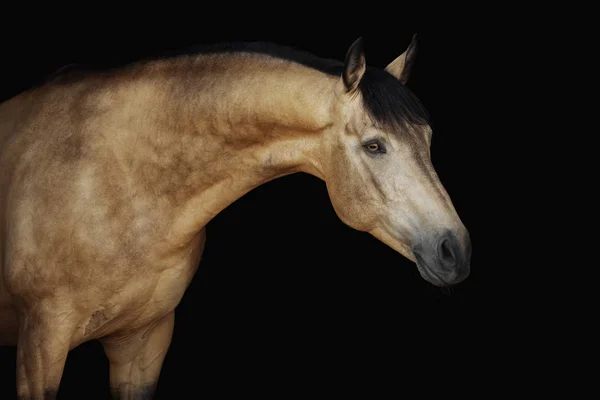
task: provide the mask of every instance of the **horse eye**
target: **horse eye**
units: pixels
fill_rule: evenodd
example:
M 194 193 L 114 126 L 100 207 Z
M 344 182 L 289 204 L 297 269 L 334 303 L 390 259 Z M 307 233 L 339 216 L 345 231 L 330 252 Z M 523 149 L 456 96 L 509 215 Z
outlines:
M 368 152 L 373 153 L 385 153 L 385 149 L 383 147 L 379 142 L 375 141 L 366 144 L 364 147 Z

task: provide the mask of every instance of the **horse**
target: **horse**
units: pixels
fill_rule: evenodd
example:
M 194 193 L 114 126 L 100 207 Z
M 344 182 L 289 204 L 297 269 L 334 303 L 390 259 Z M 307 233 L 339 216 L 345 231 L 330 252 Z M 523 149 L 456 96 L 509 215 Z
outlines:
M 336 215 L 349 227 L 370 234 L 416 264 L 421 277 L 437 287 L 455 286 L 470 274 L 471 240 L 431 162 L 432 131 L 428 111 L 406 85 L 415 61 L 417 44 L 415 36 L 405 51 L 383 68 L 367 66 L 362 37 L 349 46 L 344 60 L 327 59 L 293 48 L 262 42 L 245 42 L 211 46 L 176 55 L 140 60 L 112 69 L 85 71 L 68 68 L 0 105 L 0 343 L 17 346 L 17 393 L 20 399 L 56 399 L 68 351 L 86 341 L 99 340 L 108 359 L 111 394 L 118 399 L 152 399 L 164 358 L 172 340 L 174 313 L 201 261 L 208 222 L 231 203 L 265 182 L 294 173 L 307 173 L 323 180 Z

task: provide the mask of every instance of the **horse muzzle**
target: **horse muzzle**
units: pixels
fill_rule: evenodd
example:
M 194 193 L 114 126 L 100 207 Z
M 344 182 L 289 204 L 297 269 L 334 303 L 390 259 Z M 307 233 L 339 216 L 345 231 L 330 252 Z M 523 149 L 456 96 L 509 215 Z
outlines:
M 422 277 L 429 282 L 437 286 L 444 287 L 455 285 L 465 280 L 468 276 L 470 272 L 471 242 L 468 233 L 462 235 L 458 235 L 451 231 L 446 231 L 431 238 L 425 238 L 414 245 L 412 250 L 416 260 L 417 267 Z

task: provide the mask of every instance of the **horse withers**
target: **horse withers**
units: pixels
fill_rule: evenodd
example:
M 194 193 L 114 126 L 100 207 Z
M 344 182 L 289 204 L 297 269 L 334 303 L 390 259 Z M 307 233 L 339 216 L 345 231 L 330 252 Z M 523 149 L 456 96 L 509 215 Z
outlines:
M 344 224 L 371 234 L 415 263 L 423 278 L 437 286 L 454 285 L 468 276 L 471 250 L 469 236 L 430 161 L 431 128 L 422 105 L 405 85 L 415 58 L 415 41 L 383 70 L 366 66 L 361 38 L 351 46 L 343 63 L 264 43 L 244 43 L 209 48 L 167 58 L 142 61 L 111 70 L 83 73 L 73 69 L 63 70 L 44 83 L 0 104 L 0 342 L 17 346 L 17 389 L 20 399 L 49 399 L 56 396 L 68 351 L 87 340 L 100 339 L 110 364 L 110 385 L 116 399 L 151 398 L 173 333 L 174 313 L 200 262 L 205 240 L 205 226 L 220 211 L 252 189 L 275 178 L 302 171 L 324 179 L 334 209 Z

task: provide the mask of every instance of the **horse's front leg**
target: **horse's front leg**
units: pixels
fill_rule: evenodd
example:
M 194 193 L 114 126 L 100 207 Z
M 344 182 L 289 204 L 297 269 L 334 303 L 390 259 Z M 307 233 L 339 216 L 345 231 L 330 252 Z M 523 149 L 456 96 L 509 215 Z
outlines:
M 56 398 L 64 367 L 77 321 L 75 312 L 63 308 L 55 301 L 40 301 L 34 308 L 21 312 L 19 320 L 19 333 L 17 351 L 17 392 L 19 400 L 52 400 Z
M 174 324 L 174 310 L 167 315 L 147 326 L 134 332 L 129 332 L 125 334 L 113 335 L 100 339 L 110 363 L 110 382 L 113 398 L 121 400 L 142 400 L 152 399 L 166 353 L 171 342 Z

